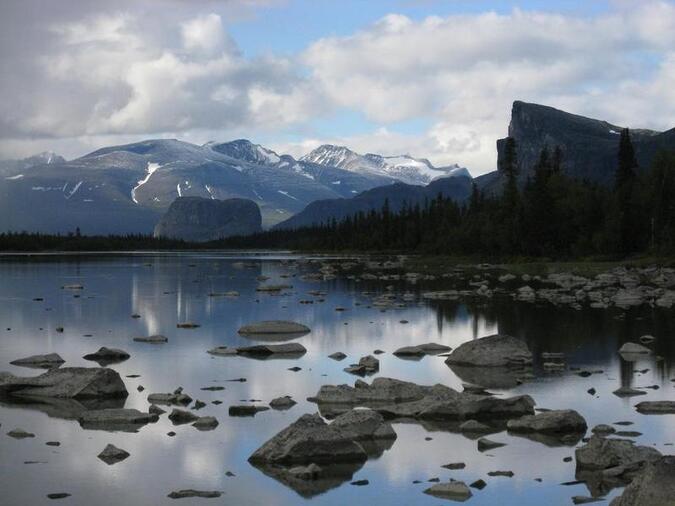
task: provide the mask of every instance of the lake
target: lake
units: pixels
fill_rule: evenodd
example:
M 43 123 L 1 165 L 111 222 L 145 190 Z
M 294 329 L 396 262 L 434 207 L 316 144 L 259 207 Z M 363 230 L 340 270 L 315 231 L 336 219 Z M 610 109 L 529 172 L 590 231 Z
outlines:
M 461 391 L 463 383 L 475 378 L 460 377 L 438 356 L 427 356 L 419 360 L 403 360 L 391 354 L 398 347 L 435 341 L 454 348 L 466 341 L 501 332 L 525 339 L 535 356 L 534 377 L 522 384 L 490 391 L 503 395 L 530 394 L 540 408 L 577 409 L 591 427 L 599 423 L 635 422 L 625 429 L 642 433 L 632 440 L 673 454 L 675 415 L 640 415 L 633 409 L 637 398 L 619 398 L 611 393 L 620 386 L 649 387 L 639 400 L 673 399 L 675 347 L 671 342 L 675 324 L 670 310 L 644 309 L 631 311 L 578 309 L 520 303 L 504 297 L 471 302 L 427 301 L 419 296 L 425 285 L 339 279 L 311 282 L 300 277 L 319 268 L 309 257 L 280 254 L 229 255 L 224 253 L 140 254 L 0 257 L 0 370 L 23 376 L 36 375 L 44 371 L 9 365 L 12 360 L 31 355 L 56 352 L 66 360 L 65 366 L 97 366 L 81 357 L 103 346 L 126 349 L 132 358 L 109 367 L 120 373 L 130 394 L 123 406 L 148 411 L 148 393 L 173 391 L 178 387 L 207 405 L 197 413 L 218 418 L 216 430 L 202 432 L 188 425 L 174 426 L 165 416 L 134 433 L 84 430 L 78 423 L 27 405 L 0 400 L 0 486 L 3 505 L 52 504 L 46 494 L 64 492 L 72 495 L 58 503 L 80 505 L 236 504 L 249 505 L 439 504 L 444 501 L 422 493 L 431 478 L 487 481 L 485 489 L 474 490 L 469 505 L 570 505 L 572 496 L 590 495 L 584 483 L 561 485 L 576 480 L 573 446 L 551 446 L 503 431 L 488 436 L 507 445 L 484 453 L 476 451 L 476 441 L 457 432 L 415 423 L 393 423 L 398 439 L 380 456 L 369 460 L 348 479 L 324 491 L 304 496 L 250 465 L 246 459 L 263 443 L 305 413 L 317 413 L 317 405 L 305 400 L 325 384 L 353 383 L 357 378 L 342 369 L 380 348 L 380 372 L 372 377 L 389 377 L 429 385 L 441 383 Z M 307 347 L 307 354 L 295 359 L 259 360 L 242 357 L 215 357 L 206 352 L 213 347 L 256 344 L 236 332 L 243 324 L 273 319 L 297 321 L 311 327 L 311 333 L 294 340 Z M 288 394 L 298 403 L 286 411 L 269 410 L 252 417 L 228 417 L 228 407 L 256 400 L 261 405 Z M 621 344 L 646 334 L 655 335 L 654 353 L 637 362 L 624 362 L 617 352 Z M 541 368 L 540 352 L 565 352 L 569 370 L 549 373 Z M 224 491 L 220 499 L 169 499 L 171 490 L 190 489 Z M 130 458 L 110 466 L 96 457 L 109 442 L 131 453 Z M 402 307 L 379 308 L 370 306 L 373 296 L 387 292 L 395 294 Z M 270 279 L 264 283 L 287 283 L 293 287 L 278 293 L 256 293 L 260 275 Z M 168 343 L 156 345 L 134 342 L 131 338 L 153 334 L 167 335 Z M 5 434 L 17 426 L 36 435 L 33 439 L 13 439 Z M 466 462 L 465 469 L 450 471 L 440 466 L 452 462 Z M 513 470 L 513 477 L 488 477 L 488 471 Z M 198 322 L 198 329 L 178 329 L 177 322 Z M 208 295 L 237 290 L 239 297 L 213 297 Z M 341 362 L 327 356 L 340 350 L 349 356 Z M 350 481 L 368 479 L 368 486 L 350 486 Z M 82 290 L 62 289 L 68 284 L 82 284 Z M 594 372 L 580 377 L 571 367 Z M 607 502 L 621 491 L 616 488 L 605 496 Z M 220 391 L 200 390 L 214 385 L 226 388 Z M 44 445 L 48 441 L 60 441 L 59 447 Z

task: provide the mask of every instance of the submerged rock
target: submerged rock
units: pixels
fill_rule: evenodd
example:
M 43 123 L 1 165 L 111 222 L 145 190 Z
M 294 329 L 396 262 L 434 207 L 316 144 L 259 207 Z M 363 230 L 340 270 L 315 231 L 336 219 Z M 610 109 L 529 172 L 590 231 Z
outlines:
M 255 416 L 259 412 L 266 411 L 270 409 L 270 408 L 266 406 L 248 405 L 233 405 L 235 406 L 230 406 L 228 412 L 230 416 Z
M 675 414 L 675 401 L 662 400 L 664 401 L 645 401 L 638 403 L 635 407 L 638 412 L 642 414 Z
M 191 489 L 183 489 L 185 490 L 174 491 L 170 493 L 166 496 L 173 499 L 192 498 L 217 498 L 221 496 L 223 492 L 217 491 L 202 491 Z
M 445 483 L 440 483 L 436 484 L 431 487 L 424 490 L 424 493 L 436 497 L 461 502 L 468 500 L 472 495 L 472 493 L 468 486 L 463 482 L 459 481 L 452 481 Z
M 661 457 L 647 464 L 625 489 L 622 495 L 611 501 L 610 506 L 670 506 L 675 504 L 675 456 L 670 455 Z
M 34 438 L 35 434 L 28 432 L 23 429 L 19 428 L 17 428 L 8 432 L 7 435 L 13 438 L 17 439 Z
M 121 362 L 130 358 L 130 354 L 125 351 L 120 349 L 102 347 L 97 351 L 83 356 L 84 359 L 94 361 L 102 365 L 107 365 Z
M 646 391 L 634 389 L 626 386 L 624 386 L 612 392 L 615 395 L 619 397 L 628 397 L 633 396 L 646 395 Z
M 128 409 L 120 408 L 118 409 L 103 409 L 86 411 L 81 414 L 78 420 L 81 426 L 85 429 L 134 432 L 144 425 L 158 421 L 159 417 L 156 413 L 144 413 L 134 409 Z
M 39 355 L 35 355 L 12 361 L 10 364 L 20 366 L 34 368 L 46 369 L 59 368 L 65 361 L 56 353 L 49 353 L 51 354 Z
M 101 453 L 99 453 L 97 457 L 108 465 L 112 465 L 122 461 L 129 457 L 131 455 L 126 451 L 118 448 L 111 444 L 108 444 Z
M 463 343 L 453 351 L 446 360 L 446 364 L 480 367 L 502 367 L 527 365 L 532 363 L 532 355 L 525 342 L 512 336 L 496 334 Z
M 128 393 L 122 380 L 117 372 L 111 369 L 103 368 L 93 368 L 73 367 L 67 368 L 52 369 L 38 376 L 25 378 L 12 375 L 8 373 L 0 373 L 0 394 L 4 394 L 17 397 L 45 397 L 83 399 L 108 398 L 122 398 L 127 397 Z
M 274 320 L 270 321 L 265 321 L 257 322 L 242 326 L 238 331 L 239 334 L 247 337 L 266 336 L 279 336 L 283 339 L 284 337 L 289 338 L 298 337 L 305 335 L 311 331 L 309 327 L 299 323 L 291 321 Z
M 426 355 L 435 355 L 453 350 L 451 347 L 435 343 L 426 343 L 424 344 L 411 346 L 407 346 L 400 348 L 393 352 L 393 354 L 400 357 L 414 356 L 420 357 Z
M 257 357 L 267 357 L 275 355 L 284 356 L 300 356 L 306 353 L 306 348 L 298 343 L 287 343 L 283 344 L 277 344 L 259 345 L 237 348 L 237 353 L 241 355 Z
M 188 395 L 181 392 L 176 393 L 155 393 L 148 395 L 147 400 L 151 404 L 174 405 L 181 405 L 185 406 L 189 404 L 193 399 Z
M 168 342 L 168 338 L 162 335 L 153 335 L 145 337 L 137 337 L 133 338 L 133 341 L 137 342 L 153 344 L 159 344 Z
M 337 361 L 340 361 L 346 358 L 348 356 L 342 352 L 336 352 L 328 356 L 330 358 Z

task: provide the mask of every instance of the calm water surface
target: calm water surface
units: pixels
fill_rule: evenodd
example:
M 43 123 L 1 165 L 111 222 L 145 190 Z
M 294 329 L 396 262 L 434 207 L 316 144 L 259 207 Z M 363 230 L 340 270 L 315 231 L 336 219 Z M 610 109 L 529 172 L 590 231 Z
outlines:
M 535 354 L 545 351 L 565 351 L 570 365 L 604 372 L 584 378 L 571 372 L 551 374 L 535 368 L 536 379 L 501 393 L 532 395 L 540 408 L 576 408 L 591 425 L 627 420 L 635 423 L 629 429 L 643 433 L 634 440 L 672 454 L 675 440 L 675 415 L 647 416 L 634 412 L 635 399 L 620 399 L 610 393 L 621 385 L 660 386 L 638 400 L 674 399 L 673 313 L 652 310 L 627 313 L 531 306 L 506 300 L 466 304 L 417 301 L 384 312 L 370 306 L 364 291 L 384 292 L 388 283 L 372 284 L 347 280 L 303 282 L 299 275 L 319 266 L 295 262 L 299 257 L 247 256 L 244 269 L 240 258 L 215 254 L 0 258 L 0 369 L 19 375 L 36 375 L 42 371 L 11 366 L 9 361 L 29 355 L 56 352 L 66 360 L 66 366 L 96 366 L 80 357 L 102 346 L 124 348 L 132 358 L 112 367 L 122 375 L 130 394 L 124 406 L 147 411 L 147 393 L 172 391 L 181 385 L 192 397 L 208 403 L 198 414 L 215 416 L 221 422 L 215 431 L 201 432 L 188 425 L 173 426 L 166 416 L 134 433 L 83 430 L 78 423 L 20 405 L 0 402 L 0 503 L 4 505 L 35 505 L 51 503 L 46 494 L 65 491 L 73 495 L 59 503 L 82 505 L 230 504 L 235 505 L 333 505 L 356 504 L 419 505 L 444 503 L 421 492 L 428 486 L 411 481 L 456 478 L 470 483 L 482 477 L 489 485 L 468 501 L 475 505 L 570 505 L 572 495 L 588 495 L 585 485 L 560 485 L 574 479 L 575 463 L 562 460 L 574 454 L 574 447 L 552 447 L 504 432 L 488 436 L 508 445 L 488 453 L 477 453 L 475 441 L 455 432 L 437 431 L 414 424 L 394 424 L 398 437 L 391 448 L 356 471 L 351 480 L 368 479 L 371 485 L 357 488 L 348 482 L 307 499 L 248 464 L 247 458 L 261 444 L 303 414 L 317 412 L 316 406 L 306 401 L 323 384 L 353 383 L 356 378 L 341 369 L 380 347 L 380 375 L 427 384 L 442 383 L 461 390 L 461 382 L 476 378 L 459 377 L 437 356 L 415 361 L 401 360 L 390 354 L 398 347 L 432 341 L 455 347 L 465 341 L 498 332 L 524 337 Z M 252 343 L 236 333 L 242 324 L 265 319 L 291 319 L 311 326 L 312 332 L 298 340 L 309 350 L 301 359 L 256 361 L 241 357 L 213 357 L 205 351 L 219 345 L 238 346 Z M 269 400 L 289 394 L 299 403 L 288 411 L 266 411 L 253 418 L 228 417 L 228 406 L 250 399 Z M 657 336 L 656 350 L 665 360 L 624 363 L 616 352 L 621 344 L 647 333 Z M 224 491 L 220 499 L 167 499 L 169 491 L 188 488 Z M 132 457 L 111 467 L 95 457 L 109 442 L 128 451 Z M 267 283 L 288 282 L 294 288 L 284 295 L 255 293 L 261 274 L 272 278 Z M 169 343 L 157 346 L 132 342 L 132 337 L 157 333 L 168 336 Z M 34 439 L 15 440 L 4 434 L 17 426 L 37 435 Z M 312 289 L 327 291 L 324 303 L 300 304 Z M 209 292 L 240 291 L 239 298 L 208 297 Z M 466 462 L 465 470 L 449 471 L 440 466 L 450 462 Z M 189 330 L 176 329 L 177 322 L 196 321 L 202 327 Z M 516 476 L 489 478 L 487 471 L 512 470 Z M 339 363 L 326 357 L 337 350 L 345 352 L 349 358 Z M 397 285 L 395 293 L 420 292 L 421 287 Z M 76 293 L 60 287 L 79 282 L 86 288 Z M 226 387 L 224 391 L 200 391 L 215 384 Z M 58 449 L 44 444 L 53 439 L 62 442 Z M 287 370 L 293 365 L 303 368 L 298 373 Z M 245 383 L 226 382 L 244 376 Z

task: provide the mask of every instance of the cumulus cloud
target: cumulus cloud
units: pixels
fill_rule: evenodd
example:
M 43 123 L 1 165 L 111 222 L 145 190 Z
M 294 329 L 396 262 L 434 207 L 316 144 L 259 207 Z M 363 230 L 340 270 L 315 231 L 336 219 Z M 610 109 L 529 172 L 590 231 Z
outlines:
M 482 172 L 494 167 L 494 141 L 506 134 L 511 102 L 516 99 L 545 103 L 584 114 L 592 114 L 622 124 L 668 128 L 675 124 L 675 98 L 672 83 L 675 49 L 675 6 L 669 2 L 643 2 L 637 7 L 631 2 L 610 13 L 588 18 L 515 10 L 506 16 L 491 12 L 475 15 L 457 15 L 444 18 L 432 17 L 417 21 L 398 15 L 388 15 L 370 27 L 349 36 L 325 38 L 312 44 L 303 54 L 303 60 L 327 94 L 338 106 L 362 110 L 374 123 L 389 124 L 422 116 L 431 118 L 434 123 L 419 139 L 419 146 L 433 147 L 427 155 L 438 164 L 456 160 Z M 383 136 L 374 133 L 373 143 Z
M 0 149 L 9 142 L 23 146 L 32 138 L 102 139 L 108 136 L 173 134 L 190 139 L 231 133 L 273 139 L 301 138 L 296 143 L 273 142 L 275 148 L 297 154 L 326 141 L 346 144 L 361 152 L 402 153 L 428 157 L 438 165 L 459 162 L 478 174 L 495 168 L 495 139 L 505 136 L 513 100 L 532 101 L 634 127 L 671 128 L 675 120 L 675 3 L 666 0 L 616 1 L 608 12 L 586 16 L 515 9 L 506 15 L 493 12 L 413 19 L 394 12 L 347 36 L 334 36 L 312 41 L 298 54 L 246 58 L 225 28 L 222 12 L 198 12 L 177 8 L 140 12 L 125 0 L 116 0 L 126 7 L 97 12 L 85 9 L 82 14 L 43 22 L 38 46 L 15 50 L 33 51 L 20 62 L 7 49 L 0 49 L 0 68 L 7 77 L 0 81 L 0 91 L 13 99 L 0 104 Z M 347 130 L 318 136 L 314 123 L 318 118 L 343 110 L 360 112 L 373 124 L 371 131 L 356 135 Z M 411 119 L 430 126 L 416 133 L 399 133 L 400 126 Z M 159 0 L 152 7 L 168 2 L 177 7 L 188 3 L 177 0 Z M 204 0 L 197 4 L 208 9 L 217 4 Z M 264 3 L 239 0 L 238 7 Z M 12 44 L 10 37 L 0 33 L 0 41 Z

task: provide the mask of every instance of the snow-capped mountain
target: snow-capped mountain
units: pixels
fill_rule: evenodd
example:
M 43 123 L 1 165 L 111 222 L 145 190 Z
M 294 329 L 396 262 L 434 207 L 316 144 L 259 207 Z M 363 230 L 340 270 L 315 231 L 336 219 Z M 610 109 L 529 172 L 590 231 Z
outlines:
M 11 171 L 0 174 L 0 230 L 26 230 L 48 232 L 65 232 L 80 227 L 83 233 L 151 233 L 159 218 L 176 198 L 182 196 L 197 196 L 214 199 L 245 198 L 255 201 L 261 209 L 264 226 L 270 226 L 300 211 L 309 203 L 321 199 L 350 197 L 365 190 L 394 182 L 391 177 L 369 174 L 359 174 L 340 169 L 296 160 L 288 155 L 280 155 L 243 139 L 227 143 L 210 143 L 200 146 L 173 139 L 160 139 L 103 148 L 77 159 L 69 161 L 54 157 L 42 157 L 42 163 L 24 169 L 15 164 Z
M 429 160 L 421 158 L 415 158 L 409 155 L 387 156 L 370 153 L 361 155 L 346 147 L 326 144 L 319 147 L 300 158 L 300 160 L 321 165 L 337 167 L 355 173 L 387 176 L 409 184 L 425 185 L 435 179 L 442 177 L 462 176 L 470 177 L 468 170 L 455 164 L 450 166 L 442 167 L 434 167 Z

